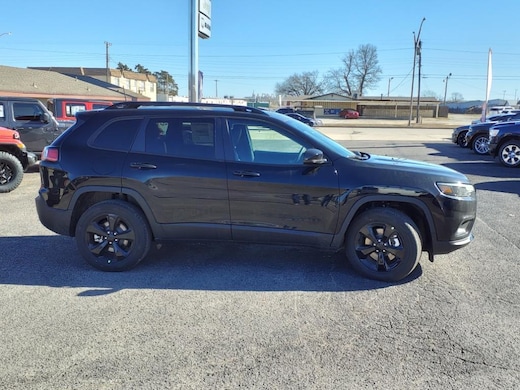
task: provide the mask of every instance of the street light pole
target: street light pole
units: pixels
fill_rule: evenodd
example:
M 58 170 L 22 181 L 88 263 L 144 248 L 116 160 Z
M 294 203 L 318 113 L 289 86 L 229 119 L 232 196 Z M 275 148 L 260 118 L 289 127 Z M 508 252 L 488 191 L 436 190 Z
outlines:
M 394 77 L 390 77 L 388 81 L 388 89 L 387 96 L 389 96 L 390 92 L 390 85 L 391 81 L 393 78 Z
M 418 85 L 417 100 L 416 119 L 416 123 L 420 123 L 420 97 L 421 77 L 421 71 L 422 55 L 421 51 L 422 47 L 422 41 L 418 39 L 417 47 L 418 63 Z
M 413 113 L 413 99 L 414 85 L 415 69 L 416 65 L 417 49 L 417 44 L 419 40 L 421 30 L 423 22 L 427 19 L 424 16 L 420 24 L 419 31 L 417 36 L 416 38 L 415 32 L 413 32 L 414 40 L 414 57 L 413 61 L 412 78 L 411 87 L 410 108 L 410 113 L 409 117 L 408 126 L 412 125 L 411 124 Z
M 452 73 L 449 73 L 444 80 L 445 84 L 445 89 L 444 94 L 443 105 L 446 105 L 447 89 L 449 77 L 453 76 L 452 75 Z

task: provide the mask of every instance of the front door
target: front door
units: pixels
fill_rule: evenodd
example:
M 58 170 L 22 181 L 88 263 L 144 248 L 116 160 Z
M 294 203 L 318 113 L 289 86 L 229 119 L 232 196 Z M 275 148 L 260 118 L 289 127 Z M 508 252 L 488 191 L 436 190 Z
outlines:
M 316 166 L 303 165 L 303 155 L 306 150 L 315 146 L 288 131 L 268 123 L 258 121 L 230 119 L 228 123 L 230 159 L 227 170 L 229 191 L 232 232 L 234 239 L 287 243 L 317 244 L 330 243 L 331 236 L 336 230 L 338 215 L 337 201 L 339 189 L 337 174 L 331 162 Z

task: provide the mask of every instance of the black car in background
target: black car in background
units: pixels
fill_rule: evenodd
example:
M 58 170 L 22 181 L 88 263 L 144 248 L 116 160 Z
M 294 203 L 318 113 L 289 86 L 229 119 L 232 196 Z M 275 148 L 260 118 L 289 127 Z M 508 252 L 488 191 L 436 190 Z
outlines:
M 310 127 L 286 115 L 250 107 L 187 103 L 129 102 L 114 105 L 104 110 L 78 112 L 76 123 L 45 149 L 40 166 L 41 185 L 35 204 L 42 225 L 59 234 L 75 237 L 78 250 L 88 263 L 101 270 L 120 271 L 134 267 L 147 256 L 153 243 L 165 240 L 212 240 L 311 246 L 334 251 L 343 250 L 353 269 L 367 277 L 385 281 L 402 280 L 416 268 L 423 251 L 427 251 L 432 262 L 435 255 L 449 253 L 470 243 L 473 239 L 472 230 L 476 217 L 476 193 L 468 178 L 461 173 L 440 165 L 351 151 Z
M 491 127 L 489 131 L 489 151 L 492 156 L 496 158 L 497 157 L 502 165 L 513 168 L 520 167 L 520 122 L 508 122 L 496 124 Z
M 316 126 L 317 124 L 317 122 L 313 119 L 295 112 L 293 113 L 286 113 L 285 115 L 289 116 L 297 120 L 310 126 Z
M 496 123 L 511 121 L 520 120 L 520 113 L 513 113 L 511 114 L 507 114 L 491 117 L 489 121 L 471 124 L 465 138 L 466 145 L 479 155 L 485 155 L 489 153 L 489 129 Z M 494 121 L 490 120 L 494 118 Z

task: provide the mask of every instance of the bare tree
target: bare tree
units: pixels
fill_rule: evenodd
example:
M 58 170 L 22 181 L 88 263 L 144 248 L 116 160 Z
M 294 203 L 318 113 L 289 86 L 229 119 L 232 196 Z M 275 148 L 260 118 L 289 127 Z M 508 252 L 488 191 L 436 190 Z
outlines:
M 343 59 L 343 67 L 338 69 L 333 69 L 329 71 L 326 77 L 326 83 L 329 90 L 333 92 L 343 93 L 352 96 L 358 93 L 361 97 L 365 91 L 375 87 L 381 78 L 382 69 L 379 65 L 376 46 L 369 44 L 360 45 L 356 51 L 352 50 L 347 53 Z
M 464 98 L 462 94 L 457 92 L 455 92 L 451 94 L 451 101 L 454 102 L 459 102 L 464 101 Z
M 323 93 L 323 88 L 322 84 L 318 79 L 318 70 L 313 72 L 304 72 L 300 74 L 294 74 L 281 83 L 277 83 L 275 87 L 275 91 L 277 95 L 288 95 L 292 96 L 313 95 Z

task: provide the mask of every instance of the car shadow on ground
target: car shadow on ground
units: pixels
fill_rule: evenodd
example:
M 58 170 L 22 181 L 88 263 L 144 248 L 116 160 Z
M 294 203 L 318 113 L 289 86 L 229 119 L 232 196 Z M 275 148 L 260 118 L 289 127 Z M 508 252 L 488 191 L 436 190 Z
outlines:
M 0 244 L 3 249 L 0 265 L 0 283 L 14 285 L 63 287 L 88 289 L 78 294 L 83 296 L 108 294 L 125 289 L 170 289 L 224 291 L 357 291 L 386 288 L 395 284 L 366 279 L 351 270 L 343 253 L 329 253 L 313 249 L 276 246 L 202 242 L 170 242 L 152 250 L 147 258 L 135 268 L 129 271 L 117 273 L 99 271 L 86 264 L 77 251 L 74 240 L 70 237 L 56 236 L 26 236 L 22 237 L 0 237 Z M 422 273 L 420 264 L 410 276 L 397 284 L 408 283 L 419 277 Z M 427 255 L 423 253 L 422 262 L 428 261 Z

